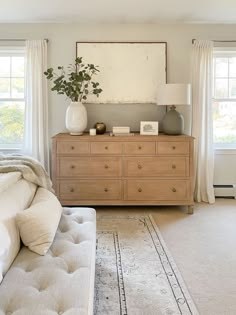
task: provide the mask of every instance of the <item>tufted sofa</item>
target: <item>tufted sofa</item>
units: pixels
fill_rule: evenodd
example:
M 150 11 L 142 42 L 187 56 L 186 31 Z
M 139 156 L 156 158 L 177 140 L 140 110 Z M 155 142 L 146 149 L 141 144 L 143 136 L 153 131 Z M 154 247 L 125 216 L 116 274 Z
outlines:
M 95 210 L 90 208 L 64 208 L 58 229 L 53 243 L 46 256 L 41 256 L 31 251 L 27 248 L 23 246 L 17 256 L 4 278 L 0 286 L 0 315 L 89 315 L 93 315 L 93 306 L 95 263 L 96 231 L 96 217 Z

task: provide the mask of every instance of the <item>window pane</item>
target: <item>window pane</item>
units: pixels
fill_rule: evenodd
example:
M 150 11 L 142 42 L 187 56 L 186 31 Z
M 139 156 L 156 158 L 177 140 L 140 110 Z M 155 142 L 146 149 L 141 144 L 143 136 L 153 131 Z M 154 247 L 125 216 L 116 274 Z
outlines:
M 232 98 L 236 98 L 236 79 L 229 79 L 229 97 Z
M 0 98 L 9 98 L 10 96 L 10 79 L 2 78 L 0 78 Z
M 234 144 L 235 143 L 236 145 L 236 102 L 214 102 L 213 105 L 214 113 L 213 117 L 214 131 L 214 143 Z
M 233 57 L 229 59 L 229 76 L 232 77 L 236 77 L 236 57 Z
M 12 77 L 24 77 L 24 57 L 12 57 Z
M 24 98 L 24 79 L 18 78 L 12 78 L 12 97 L 15 98 Z
M 215 58 L 215 76 L 218 77 L 227 77 L 228 75 L 228 58 Z
M 23 144 L 24 124 L 24 113 L 25 103 L 23 102 L 0 102 L 0 145 L 7 144 Z
M 228 79 L 216 79 L 215 82 L 215 98 L 224 98 L 228 97 Z
M 10 77 L 10 57 L 0 57 L 0 77 Z

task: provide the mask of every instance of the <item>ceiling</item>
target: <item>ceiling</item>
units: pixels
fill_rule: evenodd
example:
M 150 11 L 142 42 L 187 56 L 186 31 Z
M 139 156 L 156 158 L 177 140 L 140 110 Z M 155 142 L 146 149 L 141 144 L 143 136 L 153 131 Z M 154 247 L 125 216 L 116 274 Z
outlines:
M 0 0 L 0 23 L 15 23 L 34 22 L 38 23 L 55 22 L 99 23 L 231 23 L 236 24 L 236 0 L 140 0 L 48 0 L 41 0 L 37 1 L 31 0 Z

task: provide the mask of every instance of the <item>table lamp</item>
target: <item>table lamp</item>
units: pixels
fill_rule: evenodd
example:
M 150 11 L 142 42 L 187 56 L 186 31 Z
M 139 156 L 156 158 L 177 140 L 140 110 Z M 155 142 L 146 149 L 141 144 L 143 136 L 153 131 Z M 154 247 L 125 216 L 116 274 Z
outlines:
M 158 86 L 157 99 L 157 105 L 171 105 L 169 111 L 165 115 L 162 121 L 162 129 L 165 134 L 174 135 L 179 135 L 183 133 L 184 127 L 184 119 L 182 115 L 176 109 L 176 105 L 191 105 L 191 84 L 163 84 Z

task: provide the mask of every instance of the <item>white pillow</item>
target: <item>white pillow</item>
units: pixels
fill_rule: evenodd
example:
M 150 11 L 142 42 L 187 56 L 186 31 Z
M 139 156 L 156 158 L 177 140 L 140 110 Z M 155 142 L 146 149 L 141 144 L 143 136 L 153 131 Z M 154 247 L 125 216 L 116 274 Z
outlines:
M 2 282 L 3 276 L 5 272 L 5 266 L 7 265 L 7 261 L 9 252 L 10 246 L 11 241 L 7 230 L 4 225 L 0 223 L 0 283 Z
M 29 247 L 29 249 L 41 255 L 45 255 L 53 242 L 60 219 L 62 211 L 62 207 L 56 196 L 47 190 L 43 188 L 38 188 L 36 195 L 31 206 L 27 209 L 17 214 L 16 219 L 17 224 L 20 232 L 20 236 L 25 246 Z
M 36 191 L 36 185 L 28 182 L 23 179 L 21 179 L 12 185 L 7 189 L 0 193 L 0 279 L 5 276 L 12 263 L 16 257 L 20 249 L 20 237 L 18 228 L 15 219 L 17 213 L 22 211 L 26 208 L 28 208 L 31 203 Z

